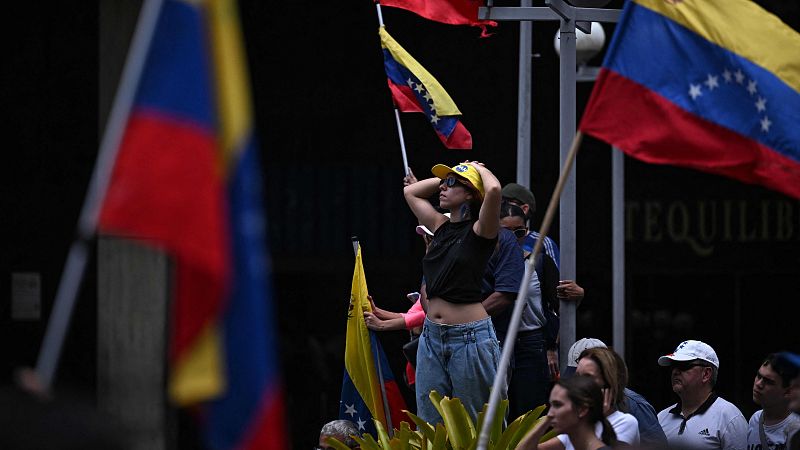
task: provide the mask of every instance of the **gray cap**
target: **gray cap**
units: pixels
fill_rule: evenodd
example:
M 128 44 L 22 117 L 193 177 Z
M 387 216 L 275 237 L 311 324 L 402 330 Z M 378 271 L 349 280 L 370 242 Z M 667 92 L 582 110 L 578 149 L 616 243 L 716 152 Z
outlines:
M 532 212 L 536 210 L 536 203 L 534 195 L 528 188 L 516 183 L 507 183 L 502 189 L 501 193 L 502 197 L 507 198 L 514 199 L 528 205 L 531 211 Z

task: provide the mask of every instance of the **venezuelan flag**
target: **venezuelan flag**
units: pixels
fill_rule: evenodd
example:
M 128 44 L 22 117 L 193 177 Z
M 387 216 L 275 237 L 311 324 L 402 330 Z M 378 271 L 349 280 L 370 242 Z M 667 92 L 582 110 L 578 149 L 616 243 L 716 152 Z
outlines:
M 381 346 L 373 333 L 367 329 L 363 313 L 371 311 L 360 248 L 357 253 L 352 285 L 347 324 L 345 356 L 345 367 L 342 388 L 339 417 L 356 423 L 360 431 L 370 433 L 373 437 L 377 437 L 373 419 L 378 421 L 387 429 L 398 428 L 401 421 L 412 423 L 402 411 L 406 409 L 405 404 Z
M 209 448 L 286 448 L 282 387 L 277 361 L 271 292 L 257 148 L 254 140 L 249 84 L 235 4 L 232 0 L 164 1 L 100 217 L 101 230 L 145 240 L 166 250 L 175 260 L 175 292 L 169 353 L 170 376 L 168 389 L 171 398 L 178 406 L 201 405 L 205 413 L 203 427 Z
M 731 177 L 749 183 L 760 184 L 800 199 L 800 50 L 800 35 L 774 16 L 748 0 L 707 1 L 703 0 L 635 0 L 627 2 L 580 126 L 581 130 L 615 145 L 630 155 L 649 163 L 672 164 Z
M 434 77 L 423 67 L 391 37 L 384 27 L 380 27 L 379 32 L 384 58 L 384 64 L 388 79 L 388 84 L 396 107 L 403 112 L 420 112 L 424 113 L 442 142 L 447 148 L 456 149 L 472 149 L 472 136 L 458 118 L 461 113 L 449 95 Z
M 497 27 L 497 22 L 478 19 L 478 8 L 485 5 L 486 1 L 466 0 L 381 0 L 379 5 L 404 9 L 415 13 L 427 19 L 443 23 L 455 25 L 467 25 L 478 26 L 482 28 L 482 33 L 481 37 L 489 36 L 486 30 L 486 26 Z

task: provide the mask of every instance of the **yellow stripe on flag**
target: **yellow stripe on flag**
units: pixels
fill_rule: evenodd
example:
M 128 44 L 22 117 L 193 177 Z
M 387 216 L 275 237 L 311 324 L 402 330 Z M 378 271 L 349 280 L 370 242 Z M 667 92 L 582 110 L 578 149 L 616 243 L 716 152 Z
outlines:
M 216 325 L 208 325 L 198 337 L 194 346 L 186 351 L 182 358 L 177 361 L 173 366 L 168 389 L 170 397 L 178 406 L 184 406 L 207 400 L 220 395 L 225 388 L 219 330 Z
M 434 104 L 434 108 L 438 116 L 446 116 L 461 115 L 461 113 L 449 95 L 436 79 L 423 67 L 398 43 L 391 37 L 384 27 L 380 27 L 379 31 L 382 47 L 388 50 L 394 58 L 397 61 L 408 69 L 420 80 L 427 91 L 432 97 Z
M 636 3 L 669 18 L 700 35 L 705 39 L 745 58 L 775 75 L 800 93 L 800 34 L 794 31 L 777 17 L 749 0 L 675 0 L 670 2 L 663 0 L 635 0 Z
M 363 313 L 371 311 L 371 307 L 368 299 L 368 291 L 363 266 L 360 245 L 357 254 L 351 289 L 351 295 L 346 334 L 345 368 L 358 392 L 361 396 L 371 413 L 373 418 L 386 425 L 381 391 L 372 350 L 369 332 L 365 323 Z
M 220 126 L 218 134 L 222 151 L 221 160 L 223 173 L 228 173 L 227 169 L 231 163 L 244 148 L 246 139 L 250 139 L 252 128 L 252 107 L 250 102 L 249 79 L 246 69 L 247 65 L 245 53 L 242 45 L 243 41 L 236 3 L 232 0 L 208 0 L 210 37 L 214 64 L 217 109 Z

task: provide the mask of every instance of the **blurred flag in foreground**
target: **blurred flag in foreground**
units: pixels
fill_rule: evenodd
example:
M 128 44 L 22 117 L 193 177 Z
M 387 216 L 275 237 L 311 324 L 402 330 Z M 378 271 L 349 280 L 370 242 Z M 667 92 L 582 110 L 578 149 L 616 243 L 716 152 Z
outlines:
M 399 428 L 400 422 L 404 421 L 413 424 L 401 410 L 407 409 L 381 346 L 374 333 L 367 329 L 363 313 L 371 311 L 361 254 L 360 246 L 357 253 L 352 284 L 346 335 L 345 366 L 340 404 L 339 418 L 350 420 L 358 426 L 360 431 L 370 433 L 373 437 L 378 438 L 372 419 L 379 420 L 387 430 L 391 430 L 388 425 L 390 420 L 392 428 Z
M 649 163 L 671 164 L 728 176 L 744 182 L 759 184 L 800 199 L 800 44 L 800 35 L 774 16 L 748 0 L 709 1 L 701 0 L 635 0 L 627 2 L 580 125 L 582 131 L 613 144 L 632 156 Z
M 379 3 L 383 6 L 395 7 L 404 9 L 415 13 L 427 19 L 443 23 L 455 25 L 470 25 L 482 27 L 482 37 L 489 36 L 486 32 L 486 26 L 497 26 L 497 22 L 486 20 L 478 20 L 478 8 L 485 5 L 485 1 L 473 0 L 380 0 Z
M 260 169 L 254 137 L 248 78 L 235 4 L 232 0 L 187 1 L 165 0 L 159 18 L 100 216 L 100 231 L 144 240 L 164 249 L 175 260 L 174 285 L 169 352 L 169 396 L 178 406 L 200 405 L 203 433 L 210 448 L 286 448 L 285 411 L 278 361 L 265 233 L 266 221 L 262 211 Z
M 440 139 L 448 149 L 472 149 L 472 139 L 471 135 L 458 118 L 461 114 L 454 102 L 438 81 L 409 54 L 391 37 L 384 27 L 380 27 L 379 32 L 384 58 L 385 70 L 387 74 L 389 87 L 396 107 L 403 112 L 423 112 L 430 122 Z

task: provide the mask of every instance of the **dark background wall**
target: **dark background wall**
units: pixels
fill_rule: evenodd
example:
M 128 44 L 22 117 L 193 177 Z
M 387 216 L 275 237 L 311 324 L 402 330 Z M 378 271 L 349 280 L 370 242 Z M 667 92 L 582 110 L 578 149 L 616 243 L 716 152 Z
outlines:
M 418 288 L 422 245 L 413 233 L 414 220 L 401 198 L 402 161 L 377 38 L 377 19 L 372 2 L 241 2 L 267 190 L 266 194 L 290 428 L 295 448 L 311 447 L 322 423 L 336 416 L 343 363 L 345 317 L 353 262 L 350 235 L 361 238 L 369 290 L 381 307 L 401 311 L 409 306 L 403 294 Z M 626 159 L 628 351 L 632 387 L 647 396 L 658 410 L 673 401 L 665 373 L 654 361 L 687 337 L 702 339 L 716 347 L 722 363 L 719 391 L 749 415 L 755 410 L 749 395 L 753 371 L 765 353 L 784 348 L 800 349 L 797 326 L 800 261 L 800 202 L 763 189 L 692 171 L 647 165 Z M 99 42 L 99 28 L 117 22 L 101 14 L 98 2 L 63 2 L 44 7 L 27 5 L 8 19 L 2 96 L 7 110 L 0 279 L 0 342 L 3 358 L 2 382 L 10 384 L 13 368 L 34 364 L 46 321 L 12 321 L 10 314 L 11 272 L 41 273 L 43 318 L 48 316 L 93 164 L 105 108 L 99 94 L 106 80 L 100 73 L 100 58 L 119 52 L 123 42 Z M 515 177 L 518 25 L 503 22 L 489 39 L 480 39 L 478 29 L 432 23 L 405 11 L 383 8 L 385 22 L 391 34 L 445 86 L 458 105 L 476 144 L 473 151 L 445 150 L 421 115 L 402 116 L 411 167 L 422 177 L 435 162 L 454 163 L 467 158 L 485 162 L 504 183 Z M 578 337 L 596 336 L 611 344 L 610 148 L 590 138 L 582 146 L 578 161 L 578 280 L 588 293 L 578 316 Z M 557 24 L 539 23 L 534 33 L 532 188 L 540 204 L 539 222 L 558 175 L 558 60 L 552 46 Z M 58 376 L 59 386 L 93 396 L 95 381 L 95 267 L 91 267 L 81 296 Z M 405 364 L 399 348 L 406 337 L 402 331 L 380 336 L 397 376 Z M 800 9 L 795 2 L 761 1 L 796 30 L 800 28 Z M 583 109 L 592 84 L 578 84 L 578 108 Z M 606 25 L 607 42 L 614 26 Z

